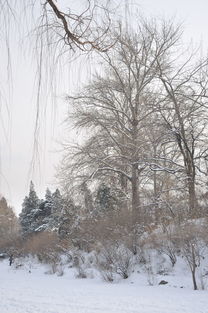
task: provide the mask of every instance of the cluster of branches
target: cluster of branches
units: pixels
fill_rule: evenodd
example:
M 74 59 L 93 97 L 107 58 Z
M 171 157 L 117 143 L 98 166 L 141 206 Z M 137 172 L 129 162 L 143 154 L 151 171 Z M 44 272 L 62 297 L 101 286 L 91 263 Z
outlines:
M 101 51 L 107 51 L 113 44 L 112 38 L 109 37 L 109 30 L 112 26 L 115 9 L 110 5 L 109 1 L 90 0 L 85 0 L 75 5 L 72 1 L 67 3 L 63 1 L 46 0 L 42 2 L 38 0 L 21 1 L 17 3 L 15 0 L 9 1 L 0 1 L 1 14 L 0 12 L 0 21 L 2 24 L 1 38 L 4 34 L 9 35 L 7 32 L 12 19 L 18 23 L 20 22 L 19 19 L 24 17 L 29 31 L 37 29 L 38 39 L 41 41 L 46 39 L 45 44 L 53 45 L 57 46 L 62 44 L 62 49 L 67 50 L 67 49 L 87 51 L 94 50 Z M 63 50 L 58 52 L 62 54 Z M 23 23 L 20 27 L 24 27 Z

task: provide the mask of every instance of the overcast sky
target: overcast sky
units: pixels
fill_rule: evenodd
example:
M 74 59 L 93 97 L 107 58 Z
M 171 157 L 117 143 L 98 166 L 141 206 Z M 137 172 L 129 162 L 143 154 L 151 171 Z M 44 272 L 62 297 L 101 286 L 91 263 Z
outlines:
M 31 173 L 30 168 L 33 152 L 33 137 L 35 119 L 36 105 L 36 90 L 34 84 L 36 73 L 35 64 L 27 54 L 27 50 L 24 54 L 22 48 L 17 41 L 14 40 L 12 50 L 13 89 L 10 93 L 11 99 L 7 99 L 10 110 L 9 114 L 2 108 L 0 123 L 1 123 L 0 132 L 0 172 L 2 173 L 0 179 L 0 193 L 4 195 L 14 207 L 16 212 L 20 212 L 23 199 L 28 191 L 29 181 L 33 178 L 38 195 L 42 197 L 47 186 L 51 187 L 52 191 L 57 186 L 54 177 L 56 171 L 55 168 L 61 158 L 61 147 L 59 143 L 66 135 L 66 127 L 62 124 L 67 107 L 63 100 L 65 93 L 72 92 L 78 88 L 79 83 L 85 81 L 90 75 L 92 60 L 89 64 L 82 59 L 76 62 L 76 67 L 71 64 L 66 64 L 68 75 L 64 74 L 63 77 L 59 75 L 59 79 L 61 87 L 57 90 L 56 100 L 54 105 L 47 104 L 46 113 L 42 117 L 40 148 L 39 158 L 36 162 L 35 170 Z M 175 16 L 177 21 L 182 21 L 184 25 L 184 39 L 187 43 L 191 40 L 197 44 L 201 43 L 204 51 L 208 49 L 208 20 L 207 16 L 208 8 L 208 0 L 129 0 L 128 3 L 136 3 L 139 10 L 146 16 L 164 17 L 169 18 Z M 5 75 L 0 75 L 0 83 L 1 86 L 6 82 Z M 2 127 L 3 121 L 5 125 Z

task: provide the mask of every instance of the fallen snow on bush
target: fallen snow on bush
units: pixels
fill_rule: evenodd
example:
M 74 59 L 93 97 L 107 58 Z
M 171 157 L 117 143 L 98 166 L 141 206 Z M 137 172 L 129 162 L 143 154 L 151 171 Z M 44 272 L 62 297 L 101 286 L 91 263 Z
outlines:
M 164 286 L 148 286 L 147 282 L 144 276 L 136 272 L 127 280 L 123 280 L 118 283 L 108 283 L 104 282 L 98 277 L 94 279 L 76 279 L 74 269 L 65 269 L 65 274 L 60 277 L 53 275 L 44 275 L 46 269 L 37 264 L 27 263 L 26 266 L 21 266 L 17 269 L 8 266 L 8 262 L 4 261 L 0 263 L 0 275 L 1 279 L 0 294 L 0 313 L 92 313 L 96 312 L 105 313 L 208 313 L 208 300 L 207 291 L 192 291 L 190 281 L 190 287 L 183 288 L 177 287 L 170 283 Z M 172 277 L 168 276 L 164 278 L 169 281 Z

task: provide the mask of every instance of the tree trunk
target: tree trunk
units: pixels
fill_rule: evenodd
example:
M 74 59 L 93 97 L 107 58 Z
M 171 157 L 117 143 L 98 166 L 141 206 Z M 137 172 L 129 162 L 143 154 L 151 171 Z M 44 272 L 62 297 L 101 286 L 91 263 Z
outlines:
M 196 261 L 196 256 L 194 246 L 192 243 L 191 247 L 192 263 L 191 261 L 192 265 L 189 267 L 191 268 L 192 278 L 193 283 L 194 287 L 194 290 L 197 290 L 198 289 L 196 281 L 196 274 L 195 276 L 196 270 L 196 266 L 197 268 Z
M 159 213 L 158 192 L 157 174 L 157 173 L 155 170 L 153 173 L 153 181 L 154 197 L 154 213 L 155 219 L 158 223 L 159 217 Z M 154 144 L 153 147 L 154 155 L 154 159 L 156 159 L 157 153 L 157 148 Z
M 189 179 L 188 182 L 188 188 L 189 204 L 189 212 L 192 217 L 195 217 L 197 209 L 196 195 L 195 188 L 195 182 L 191 179 Z
M 197 283 L 196 282 L 195 269 L 195 267 L 192 271 L 192 277 L 194 288 L 194 290 L 198 290 Z
M 123 175 L 121 173 L 120 180 L 120 184 L 122 191 L 125 195 L 125 197 L 124 202 L 123 200 L 121 204 L 121 208 L 124 212 L 125 211 L 129 209 L 129 204 L 128 199 L 126 195 L 128 194 L 128 187 L 127 178 Z
M 141 222 L 140 206 L 139 199 L 139 193 L 138 188 L 139 184 L 138 179 L 138 132 L 137 108 L 137 104 L 136 106 L 132 108 L 132 118 L 133 116 L 132 123 L 132 144 L 133 148 L 132 155 L 132 165 L 131 169 L 132 173 L 131 181 L 132 187 L 132 210 L 133 224 L 140 222 Z M 137 94 L 136 98 L 136 102 L 139 103 L 139 98 Z
M 187 181 L 188 193 L 189 211 L 189 215 L 192 217 L 196 217 L 197 209 L 197 203 L 195 187 L 195 168 L 192 161 L 188 161 L 190 162 L 187 162 Z
M 132 167 L 132 178 L 131 182 L 132 188 L 132 212 L 133 222 L 135 223 L 139 222 L 141 217 L 140 214 L 140 203 L 139 199 L 138 178 L 138 166 L 137 164 L 133 164 Z

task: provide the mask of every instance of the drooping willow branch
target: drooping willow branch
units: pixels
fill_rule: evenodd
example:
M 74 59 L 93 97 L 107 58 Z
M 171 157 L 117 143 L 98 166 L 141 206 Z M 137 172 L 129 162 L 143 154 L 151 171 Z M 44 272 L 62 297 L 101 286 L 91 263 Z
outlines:
M 100 32 L 101 33 L 97 32 L 97 36 L 95 36 L 95 39 L 89 39 L 93 33 L 93 29 L 89 26 L 92 22 L 96 22 L 93 15 L 93 12 L 97 6 L 96 7 L 95 3 L 91 13 L 90 10 L 90 0 L 88 3 L 88 7 L 81 15 L 62 12 L 58 7 L 53 0 L 46 0 L 45 7 L 48 3 L 56 17 L 61 23 L 63 29 L 65 33 L 63 39 L 66 45 L 70 46 L 70 48 L 73 48 L 73 44 L 79 49 L 85 51 L 92 50 L 96 50 L 100 52 L 106 52 L 109 48 L 113 46 L 114 42 L 108 40 L 108 44 L 106 41 L 110 29 L 111 21 L 108 9 L 103 7 L 102 8 L 104 11 L 106 17 L 107 15 L 107 21 L 103 29 L 99 28 Z M 76 21 L 78 25 L 76 25 L 73 30 L 70 24 L 69 21 Z M 84 30 L 80 34 L 76 31 L 78 27 L 81 28 L 84 24 Z M 85 12 L 90 12 L 90 15 L 83 17 Z

